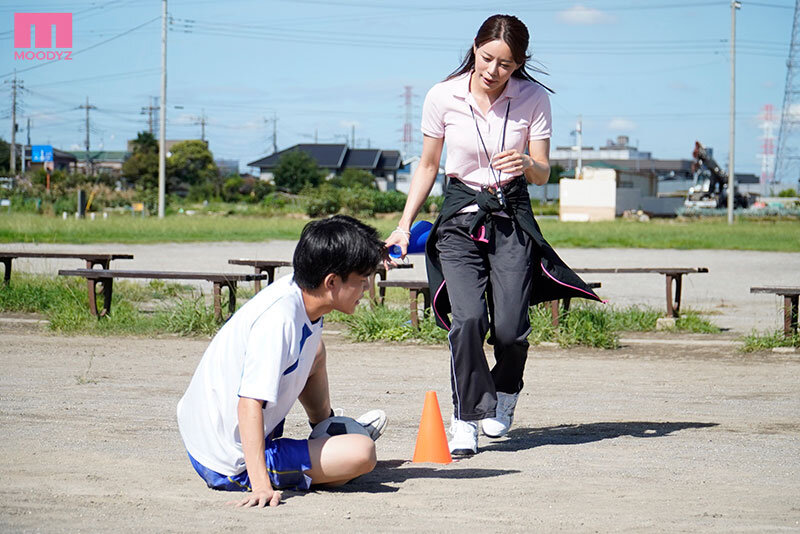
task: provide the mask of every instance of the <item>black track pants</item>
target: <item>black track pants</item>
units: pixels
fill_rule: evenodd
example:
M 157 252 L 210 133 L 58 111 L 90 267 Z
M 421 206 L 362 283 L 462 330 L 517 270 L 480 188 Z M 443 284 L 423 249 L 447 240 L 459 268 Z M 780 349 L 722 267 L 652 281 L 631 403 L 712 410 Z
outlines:
M 528 309 L 532 287 L 531 238 L 509 219 L 495 217 L 495 229 L 492 242 L 476 241 L 469 235 L 468 227 L 475 214 L 455 215 L 441 224 L 438 230 L 437 246 L 452 308 L 452 325 L 449 335 L 451 354 L 451 380 L 455 417 L 462 420 L 478 420 L 495 415 L 497 391 L 515 393 L 521 390 L 528 347 L 527 337 L 530 332 Z M 490 326 L 489 309 L 492 313 L 495 365 L 490 371 L 483 348 L 484 342 Z M 486 298 L 487 282 L 491 285 L 491 300 L 488 307 Z

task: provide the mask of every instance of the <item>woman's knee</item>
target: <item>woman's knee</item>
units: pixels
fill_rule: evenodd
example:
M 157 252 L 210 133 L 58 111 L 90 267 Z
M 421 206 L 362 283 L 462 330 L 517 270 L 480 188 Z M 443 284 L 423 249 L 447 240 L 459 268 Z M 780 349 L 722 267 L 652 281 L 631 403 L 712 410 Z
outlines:
M 498 347 L 508 347 L 516 345 L 528 345 L 527 338 L 531 330 L 529 325 L 513 325 L 502 324 L 498 325 L 495 325 L 494 333 L 494 344 Z

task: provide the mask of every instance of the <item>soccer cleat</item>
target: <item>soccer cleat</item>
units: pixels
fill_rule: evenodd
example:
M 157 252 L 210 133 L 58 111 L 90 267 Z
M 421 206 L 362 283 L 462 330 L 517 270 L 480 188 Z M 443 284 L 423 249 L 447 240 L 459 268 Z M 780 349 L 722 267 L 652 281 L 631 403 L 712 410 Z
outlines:
M 387 418 L 385 412 L 379 409 L 375 409 L 368 412 L 355 419 L 356 421 L 364 427 L 368 431 L 371 438 L 375 441 L 381 436 L 385 429 L 387 422 Z
M 486 418 L 482 420 L 481 425 L 484 434 L 489 437 L 493 438 L 497 438 L 507 435 L 513 421 L 515 407 L 518 399 L 519 393 L 508 394 L 510 393 L 497 392 L 497 399 L 496 416 L 493 418 Z
M 448 444 L 451 455 L 463 457 L 477 454 L 478 430 L 476 421 L 463 421 L 452 417 L 450 429 L 451 439 Z

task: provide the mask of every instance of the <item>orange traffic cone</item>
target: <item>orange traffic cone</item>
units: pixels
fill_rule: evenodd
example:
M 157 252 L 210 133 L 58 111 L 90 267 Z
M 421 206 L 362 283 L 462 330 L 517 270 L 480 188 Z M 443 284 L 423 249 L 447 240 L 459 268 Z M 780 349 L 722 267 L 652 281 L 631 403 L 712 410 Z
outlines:
M 415 450 L 412 462 L 416 463 L 425 462 L 446 464 L 452 462 L 447 440 L 436 393 L 435 391 L 427 391 L 419 428 Z

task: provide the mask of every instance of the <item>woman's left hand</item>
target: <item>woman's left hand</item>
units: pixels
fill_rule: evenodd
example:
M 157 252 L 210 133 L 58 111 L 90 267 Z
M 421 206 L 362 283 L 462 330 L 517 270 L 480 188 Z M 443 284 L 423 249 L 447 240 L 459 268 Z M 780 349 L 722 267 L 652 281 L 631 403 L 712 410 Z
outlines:
M 494 169 L 503 173 L 513 175 L 523 174 L 525 170 L 532 165 L 532 159 L 528 156 L 515 149 L 511 149 L 495 154 L 492 160 L 492 165 Z

